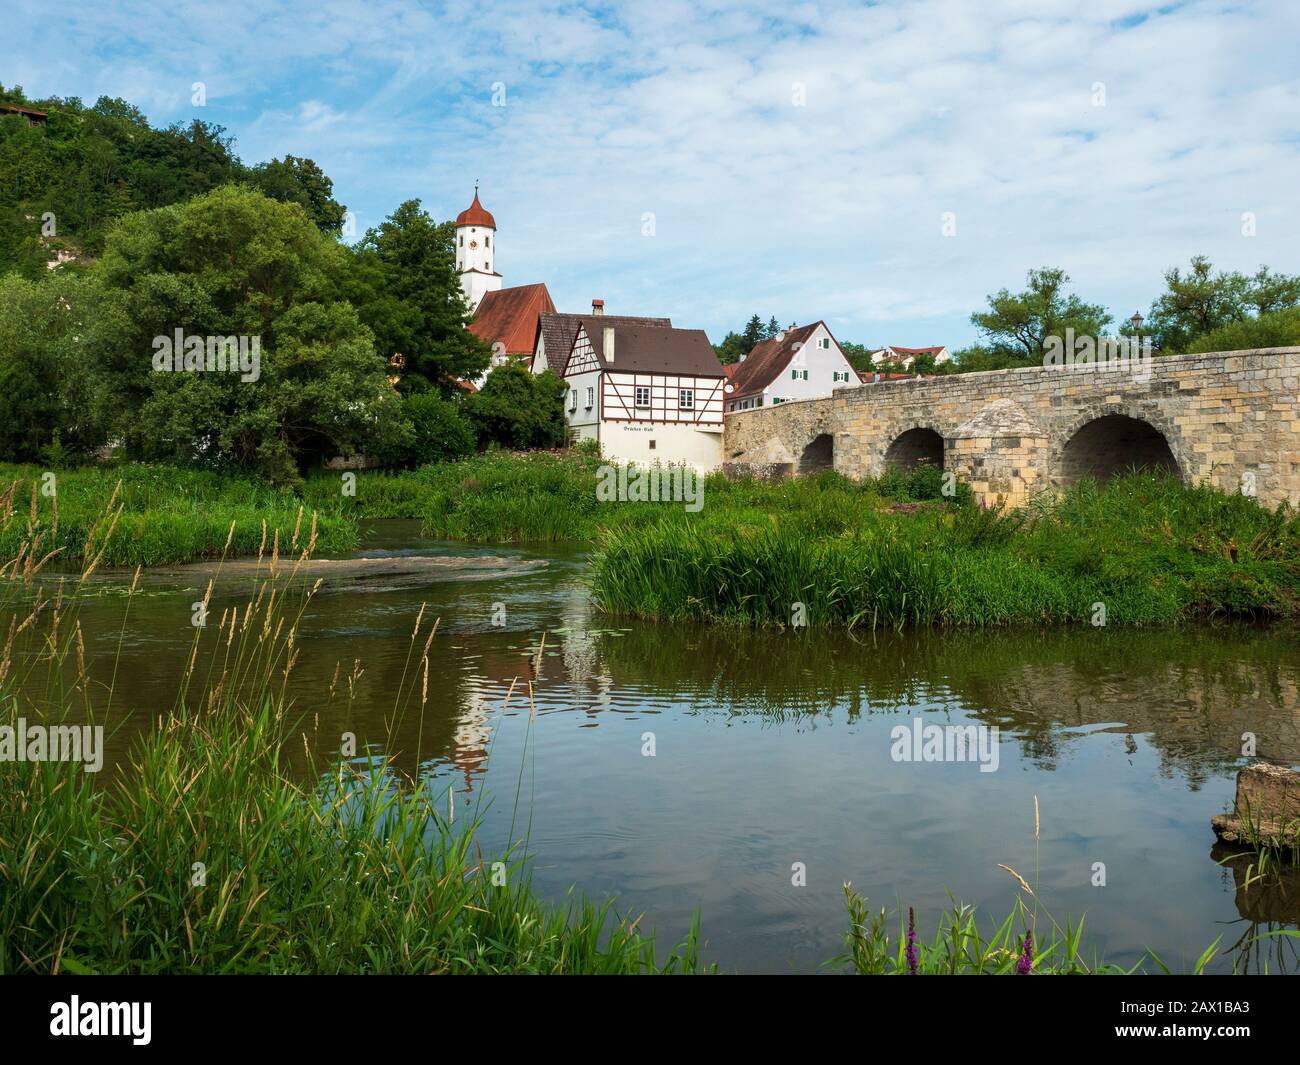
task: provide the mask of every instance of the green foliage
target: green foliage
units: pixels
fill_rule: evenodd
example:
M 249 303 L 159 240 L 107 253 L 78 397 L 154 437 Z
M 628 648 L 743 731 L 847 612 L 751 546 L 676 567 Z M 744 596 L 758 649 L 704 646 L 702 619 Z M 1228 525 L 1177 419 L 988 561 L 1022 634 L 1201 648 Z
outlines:
M 305 784 L 290 768 L 285 746 L 307 739 L 289 713 L 283 686 L 294 664 L 296 628 L 311 594 L 284 575 L 263 580 L 246 605 L 242 625 L 195 630 L 193 656 L 175 680 L 175 704 L 149 709 L 156 726 L 143 732 L 112 787 L 96 787 L 79 762 L 0 761 L 0 973 L 174 974 L 179 973 L 668 973 L 700 971 L 698 925 L 693 925 L 680 949 L 660 956 L 653 936 L 614 914 L 612 906 L 574 894 L 560 906 L 544 903 L 531 887 L 523 851 L 515 843 L 485 854 L 473 819 L 451 823 L 442 791 L 398 775 L 388 763 L 365 758 L 308 772 Z M 0 588 L 0 618 L 24 660 L 35 647 L 48 651 L 48 691 L 62 691 L 61 664 L 74 662 L 76 591 L 53 608 L 24 603 L 12 582 Z M 44 719 L 105 722 L 113 695 L 82 677 L 78 689 Z M 20 703 L 0 671 L 0 722 L 12 729 L 18 716 L 38 713 Z M 399 693 L 395 713 L 410 712 L 412 687 Z M 321 708 L 328 712 L 332 693 L 321 692 Z
M 435 388 L 449 395 L 458 389 L 457 380 L 472 380 L 488 368 L 491 352 L 485 343 L 465 328 L 472 318 L 463 296 L 455 260 L 453 223 L 435 223 L 416 200 L 406 201 L 352 250 L 345 274 L 340 280 L 340 296 L 351 301 L 373 334 L 378 352 L 400 371 L 399 390 L 406 394 Z
M 313 508 L 289 492 L 269 488 L 258 479 L 162 466 L 131 464 L 109 468 L 93 466 L 72 470 L 53 465 L 44 467 L 0 465 L 0 557 L 13 557 L 30 532 L 27 521 L 9 520 L 16 514 L 36 517 L 41 553 L 57 550 L 54 561 L 60 564 L 82 564 L 101 550 L 104 566 L 162 565 L 220 557 L 225 551 L 233 556 L 257 556 L 263 546 L 269 552 L 277 537 L 282 546 L 293 542 L 295 528 L 305 541 L 314 520 L 320 551 L 339 552 L 355 548 L 358 538 L 355 512 L 340 508 L 338 475 L 330 479 L 334 497 L 321 493 L 327 506 Z M 121 512 L 114 522 L 104 523 L 97 537 L 91 535 L 111 501 Z M 55 472 L 57 497 L 51 498 L 41 491 L 47 470 Z
M 765 521 L 745 522 L 710 495 L 703 514 L 605 530 L 594 570 L 594 598 L 606 611 L 670 620 L 694 619 L 743 624 L 788 625 L 792 602 L 807 604 L 809 626 L 876 627 L 1091 623 L 1096 602 L 1105 605 L 1108 624 L 1166 624 L 1206 617 L 1300 618 L 1300 517 L 1285 507 L 1273 513 L 1247 498 L 1151 475 L 1133 475 L 1099 486 L 1087 481 L 1034 513 L 983 512 L 970 507 L 920 509 L 915 513 L 892 513 L 860 505 L 837 515 L 836 503 L 792 513 L 771 505 Z
M 1194 256 L 1186 272 L 1175 266 L 1165 273 L 1166 291 L 1153 302 L 1145 330 L 1154 336 L 1156 346 L 1165 354 L 1229 349 L 1203 346 L 1202 339 L 1235 323 L 1246 323 L 1259 316 L 1268 316 L 1300 306 L 1300 276 L 1276 275 L 1263 265 L 1252 277 L 1236 272 L 1215 272 L 1210 261 L 1205 256 Z M 1270 334 L 1267 325 L 1257 333 L 1246 326 L 1242 332 L 1226 336 L 1250 337 Z
M 728 332 L 721 343 L 713 347 L 722 364 L 734 363 L 750 353 L 758 343 L 776 336 L 782 329 L 773 315 L 765 326 L 759 315 L 753 314 L 741 332 Z
M 0 274 L 11 268 L 37 278 L 54 251 L 63 247 L 80 254 L 99 255 L 112 222 L 127 213 L 180 203 L 231 182 L 249 182 L 274 198 L 303 204 L 322 228 L 333 232 L 342 219 L 343 208 L 333 200 L 329 181 L 312 161 L 290 156 L 249 170 L 239 160 L 223 128 L 198 121 L 155 130 L 139 110 L 123 100 L 103 97 L 91 108 L 76 98 L 29 101 L 20 88 L 0 87 L 0 100 L 47 111 L 49 123 L 33 126 L 20 116 L 0 116 Z M 54 233 L 43 232 L 46 212 L 53 215 Z
M 344 251 L 318 230 L 299 205 L 278 203 L 244 187 L 227 186 L 183 204 L 124 217 L 111 231 L 99 267 L 107 302 L 99 326 L 99 349 L 114 428 L 132 457 L 217 468 L 254 469 L 270 482 L 295 482 L 300 467 L 322 456 L 359 451 L 377 442 L 395 424 L 398 401 L 366 329 L 349 303 L 331 298 L 331 275 L 339 270 Z M 171 338 L 179 328 L 187 336 L 260 338 L 260 366 L 255 380 L 230 372 L 159 372 L 154 363 L 155 338 Z
M 493 369 L 482 388 L 465 401 L 466 413 L 476 432 L 480 446 L 496 445 L 517 449 L 556 447 L 564 442 L 567 430 L 564 414 L 564 398 L 567 392 L 566 383 L 549 371 L 534 375 L 525 365 L 510 362 Z
M 399 443 L 377 456 L 387 465 L 408 467 L 460 459 L 472 454 L 476 448 L 476 435 L 473 427 L 463 413 L 463 404 L 446 399 L 433 392 L 420 392 L 403 397 L 401 418 L 409 425 L 410 431 Z
M 1067 328 L 1073 328 L 1075 335 L 1100 337 L 1112 319 L 1102 306 L 1086 304 L 1075 295 L 1064 292 L 1070 278 L 1063 269 L 1042 268 L 1028 271 L 1026 291 L 1014 294 L 1004 288 L 988 298 L 989 310 L 971 314 L 971 321 L 985 335 L 992 350 L 1020 365 L 1041 365 L 1047 337 L 1063 337 Z
M 1216 328 L 1194 340 L 1187 349 L 1190 354 L 1260 348 L 1294 346 L 1300 345 L 1300 306 L 1242 319 Z
M 88 341 L 100 321 L 101 293 L 95 279 L 74 271 L 63 270 L 36 283 L 14 274 L 0 277 L 0 455 L 22 460 L 37 460 L 58 438 L 60 453 L 81 454 L 104 443 L 104 398 Z
M 333 199 L 333 182 L 313 160 L 286 154 L 283 160 L 272 160 L 253 167 L 249 174 L 250 183 L 265 195 L 280 202 L 296 203 L 304 209 L 323 233 L 337 234 L 341 232 L 346 216 L 346 208 Z

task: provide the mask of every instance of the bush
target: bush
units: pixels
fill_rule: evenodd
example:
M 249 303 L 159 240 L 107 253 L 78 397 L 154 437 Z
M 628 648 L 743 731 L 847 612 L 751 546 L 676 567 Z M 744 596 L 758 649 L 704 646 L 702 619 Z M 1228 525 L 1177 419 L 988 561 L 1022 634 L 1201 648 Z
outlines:
M 394 443 L 378 453 L 379 459 L 387 466 L 414 467 L 440 462 L 454 461 L 471 455 L 475 451 L 476 434 L 457 402 L 442 398 L 437 392 L 427 391 L 406 396 L 402 403 L 403 432 L 394 434 Z
M 1204 335 L 1192 343 L 1188 349 L 1188 354 L 1300 345 L 1300 308 L 1295 307 L 1227 324 Z

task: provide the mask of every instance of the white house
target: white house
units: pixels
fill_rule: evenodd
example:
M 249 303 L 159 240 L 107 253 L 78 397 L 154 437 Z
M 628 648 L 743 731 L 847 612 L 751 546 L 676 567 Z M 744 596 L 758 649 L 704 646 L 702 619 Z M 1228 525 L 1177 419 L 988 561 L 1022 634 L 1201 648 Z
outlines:
M 812 324 L 788 329 L 769 339 L 761 342 L 730 371 L 731 392 L 727 397 L 727 412 L 739 411 L 797 400 L 827 397 L 836 389 L 860 387 L 861 380 L 824 322 L 819 321 Z
M 871 353 L 872 365 L 884 367 L 897 367 L 904 370 L 909 369 L 917 358 L 927 355 L 933 356 L 936 365 L 952 361 L 946 345 L 918 348 L 911 348 L 896 346 L 886 346 Z
M 597 439 L 606 458 L 622 463 L 686 463 L 703 472 L 721 464 L 725 375 L 705 332 L 597 315 L 579 316 L 562 374 L 568 387 L 564 411 L 574 440 Z M 543 357 L 554 358 L 553 343 Z M 547 324 L 539 323 L 539 335 Z

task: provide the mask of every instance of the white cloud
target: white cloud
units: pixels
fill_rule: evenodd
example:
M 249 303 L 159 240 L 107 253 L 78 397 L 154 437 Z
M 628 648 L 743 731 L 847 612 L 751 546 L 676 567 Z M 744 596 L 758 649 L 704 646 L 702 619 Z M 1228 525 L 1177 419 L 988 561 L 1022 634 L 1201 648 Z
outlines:
M 1019 284 L 1028 268 L 1054 263 L 1070 270 L 1081 293 L 1124 315 L 1149 304 L 1164 268 L 1202 250 L 1226 267 L 1297 269 L 1300 82 L 1294 63 L 1300 28 L 1294 4 L 1190 2 L 1163 9 L 1125 0 L 969 3 L 948 0 L 901 3 L 636 3 L 606 8 L 510 1 L 416 5 L 403 0 L 262 3 L 236 10 L 191 0 L 161 10 L 137 1 L 88 5 L 60 18 L 22 0 L 18 31 L 0 43 L 0 62 L 33 93 L 126 95 L 161 122 L 189 118 L 189 83 L 208 81 L 212 116 L 232 129 L 248 159 L 292 152 L 316 157 L 366 226 L 412 195 L 443 216 L 461 209 L 477 177 L 502 229 L 502 268 L 508 283 L 546 280 L 561 307 L 580 307 L 599 294 L 616 310 L 665 314 L 718 335 L 755 311 L 787 321 L 826 317 L 841 339 L 960 345 L 973 337 L 966 319 L 990 290 Z M 1256 212 L 1258 237 L 1241 237 L 1241 212 Z M 940 236 L 940 215 L 957 214 L 957 237 Z M 657 214 L 657 236 L 639 235 L 644 211 Z M 492 84 L 506 84 L 508 107 L 491 107 Z M 795 82 L 806 87 L 806 107 L 791 104 Z M 1097 82 L 1105 84 L 1105 107 L 1092 104 Z

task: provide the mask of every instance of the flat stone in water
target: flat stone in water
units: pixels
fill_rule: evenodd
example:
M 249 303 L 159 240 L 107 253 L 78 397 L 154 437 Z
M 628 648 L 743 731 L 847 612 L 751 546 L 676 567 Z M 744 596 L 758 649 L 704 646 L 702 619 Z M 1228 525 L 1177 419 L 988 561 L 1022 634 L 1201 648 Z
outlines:
M 142 576 L 148 579 L 170 582 L 178 579 L 202 584 L 212 578 L 220 581 L 280 579 L 314 582 L 319 578 L 329 590 L 409 588 L 436 582 L 487 579 L 534 572 L 547 566 L 547 561 L 491 556 L 395 556 L 375 558 L 293 560 L 281 557 L 273 567 L 269 559 L 242 559 L 158 567 L 146 570 Z

